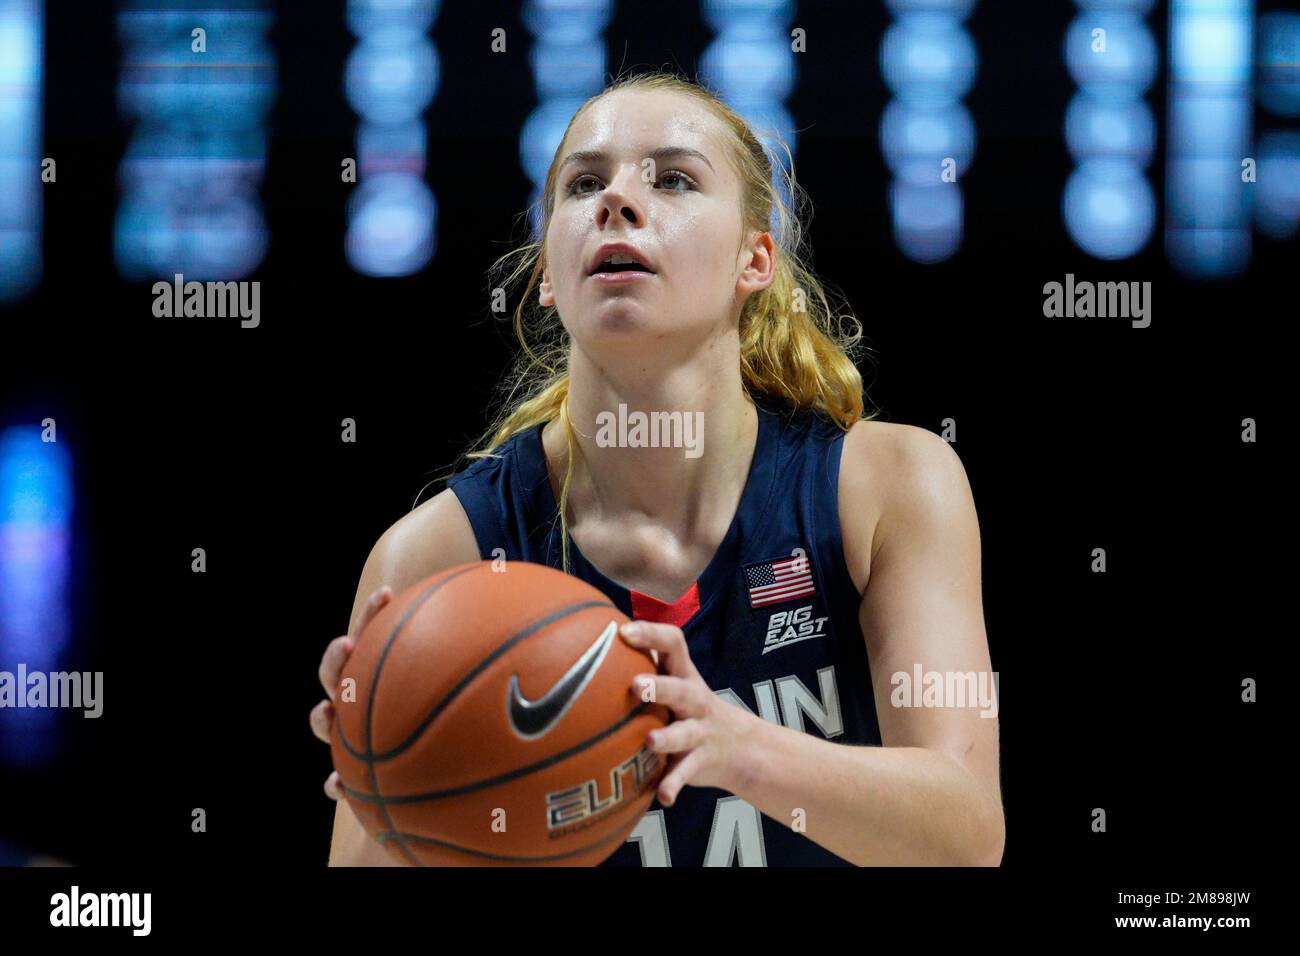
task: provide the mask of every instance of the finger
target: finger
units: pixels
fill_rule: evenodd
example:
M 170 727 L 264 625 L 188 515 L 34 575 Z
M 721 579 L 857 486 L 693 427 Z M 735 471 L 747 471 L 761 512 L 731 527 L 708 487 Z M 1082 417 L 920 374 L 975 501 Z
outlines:
M 329 699 L 333 701 L 345 662 L 355 647 L 354 639 L 346 635 L 334 639 L 327 646 L 319 667 L 318 675 L 322 685 Z
M 675 677 L 669 675 L 641 673 L 633 678 L 632 687 L 639 699 L 648 703 L 652 702 L 667 706 L 678 719 L 704 716 L 707 710 L 707 703 L 702 694 L 711 694 L 701 680 Z
M 391 600 L 393 595 L 391 587 L 384 585 L 370 595 L 358 620 L 354 633 L 359 635 L 379 611 Z
M 326 779 L 324 787 L 327 796 L 334 800 L 339 800 L 344 799 L 344 794 L 341 787 L 341 781 L 337 771 L 332 771 L 330 775 Z
M 657 652 L 656 663 L 663 672 L 680 677 L 699 677 L 698 672 L 690 658 L 683 632 L 678 626 L 640 620 L 625 623 L 619 631 L 631 646 Z
M 647 744 L 653 752 L 668 754 L 679 754 L 692 750 L 700 744 L 703 736 L 703 723 L 698 719 L 677 720 L 666 727 L 658 729 L 649 734 Z
M 326 743 L 331 743 L 331 726 L 334 715 L 333 703 L 328 700 L 323 700 L 314 707 L 310 715 L 310 722 L 313 733 L 317 738 Z
M 676 757 L 674 763 L 670 764 L 660 782 L 657 791 L 657 798 L 662 806 L 669 807 L 674 804 L 681 789 L 689 783 L 697 768 L 704 760 L 702 750 L 696 749 L 684 756 Z

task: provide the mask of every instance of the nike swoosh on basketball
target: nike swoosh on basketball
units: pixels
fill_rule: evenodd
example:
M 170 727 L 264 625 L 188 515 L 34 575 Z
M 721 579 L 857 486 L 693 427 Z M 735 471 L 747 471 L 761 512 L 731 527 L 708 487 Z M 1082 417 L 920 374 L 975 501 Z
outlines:
M 534 739 L 547 734 L 564 715 L 588 684 L 610 649 L 617 631 L 617 622 L 611 621 L 602 633 L 573 666 L 542 696 L 534 700 L 525 699 L 520 689 L 518 674 L 511 675 L 508 690 L 508 716 L 514 731 L 523 739 Z

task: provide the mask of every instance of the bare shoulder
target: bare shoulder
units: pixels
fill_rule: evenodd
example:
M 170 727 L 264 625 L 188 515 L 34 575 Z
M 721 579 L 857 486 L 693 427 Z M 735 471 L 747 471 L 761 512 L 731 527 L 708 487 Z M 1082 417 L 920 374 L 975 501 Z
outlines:
M 479 552 L 471 524 L 455 493 L 449 488 L 437 494 L 396 521 L 381 537 L 376 547 L 382 546 L 395 557 L 409 559 L 425 555 L 431 560 L 439 560 L 439 555 L 448 556 L 450 565 L 478 559 Z
M 933 432 L 913 425 L 866 420 L 855 423 L 845 435 L 839 478 L 840 516 L 846 562 L 860 593 L 865 589 L 872 564 L 888 537 L 922 523 L 945 520 L 970 506 L 970 490 L 964 467 L 949 443 Z
M 371 593 L 387 584 L 396 593 L 443 569 L 480 560 L 480 554 L 472 526 L 455 493 L 450 489 L 445 489 L 396 521 L 378 538 L 366 561 L 357 591 L 353 621 Z

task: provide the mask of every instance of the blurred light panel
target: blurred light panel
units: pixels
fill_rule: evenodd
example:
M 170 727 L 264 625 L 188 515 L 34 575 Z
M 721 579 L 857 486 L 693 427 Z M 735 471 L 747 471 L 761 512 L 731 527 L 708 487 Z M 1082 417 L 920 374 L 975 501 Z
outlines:
M 1067 108 L 1065 124 L 1066 143 L 1072 156 L 1079 162 L 1095 159 L 1104 159 L 1122 162 L 1144 170 L 1149 166 L 1155 151 L 1156 129 L 1154 116 L 1148 104 L 1140 99 L 1117 102 L 1107 102 L 1083 95 L 1075 95 Z
M 266 119 L 276 96 L 275 61 L 265 37 L 273 21 L 269 0 L 225 1 L 216 9 L 212 0 L 122 0 L 117 20 L 123 59 L 118 89 L 119 110 L 134 127 L 119 173 L 121 196 L 114 227 L 114 255 L 120 274 L 134 282 L 179 274 L 198 281 L 239 279 L 254 272 L 266 254 L 269 238 L 259 192 L 267 156 Z M 193 52 L 193 30 L 206 31 L 206 52 Z
M 1068 28 L 1065 47 L 1067 67 L 1075 83 L 1093 99 L 1130 101 L 1145 95 L 1156 75 L 1158 59 L 1156 42 L 1139 9 L 1122 9 L 1118 3 L 1100 11 L 1093 5 L 1075 0 L 1081 11 Z M 1094 43 L 1101 40 L 1093 35 L 1095 30 L 1105 30 L 1105 50 L 1094 50 Z M 1140 8 L 1150 4 L 1135 3 L 1126 6 Z
M 959 182 L 974 161 L 976 136 L 974 121 L 962 100 L 971 89 L 978 72 L 978 51 L 963 23 L 974 7 L 974 0 L 891 0 L 886 4 L 897 19 L 886 30 L 879 52 L 881 73 L 893 96 L 882 114 L 879 135 L 883 156 L 894 177 L 887 190 L 895 243 L 906 257 L 920 263 L 938 263 L 951 257 L 961 245 L 964 229 L 964 201 Z M 954 162 L 953 179 L 943 179 L 947 160 Z
M 520 162 L 533 187 L 530 198 L 529 223 L 533 236 L 540 239 L 546 174 L 572 116 L 585 100 L 602 89 L 607 62 L 603 33 L 611 16 L 612 4 L 607 0 L 528 0 L 523 10 L 523 22 L 535 38 L 530 54 L 530 63 L 539 102 L 524 122 L 520 134 Z
M 1078 88 L 1066 110 L 1065 143 L 1077 165 L 1067 181 L 1062 197 L 1062 213 L 1067 232 L 1078 247 L 1096 258 L 1113 260 L 1131 257 L 1148 245 L 1154 233 L 1157 213 L 1155 195 L 1145 173 L 1153 159 L 1157 129 L 1152 111 L 1143 98 L 1154 80 L 1158 66 L 1157 44 L 1143 18 L 1153 5 L 1149 0 L 1076 0 L 1081 11 L 1068 28 L 1065 43 L 1066 65 Z
M 1269 238 L 1280 241 L 1295 238 L 1300 224 L 1300 132 L 1293 129 L 1271 129 L 1260 134 L 1255 152 L 1258 165 L 1256 183 L 1253 188 L 1255 219 L 1258 229 Z M 1286 118 L 1300 117 L 1300 13 L 1270 13 L 1259 16 L 1258 25 L 1256 97 L 1261 106 L 1274 116 Z
M 954 16 L 943 16 L 936 13 L 906 12 L 890 26 L 883 37 L 880 55 L 884 78 L 894 96 L 916 107 L 946 107 L 965 96 L 972 86 L 977 70 L 978 58 L 973 40 Z
M 361 119 L 357 135 L 357 186 L 348 203 L 345 253 L 350 266 L 359 273 L 379 278 L 412 275 L 430 262 L 436 251 L 437 200 L 424 179 L 428 138 L 422 115 L 435 97 L 440 81 L 440 59 L 427 34 L 439 10 L 438 0 L 349 0 L 347 12 L 348 25 L 359 42 L 347 61 L 344 84 L 348 100 Z
M 1300 220 L 1300 132 L 1294 131 L 1271 130 L 1261 136 L 1256 152 L 1258 160 L 1258 181 L 1256 185 L 1256 221 L 1261 232 L 1275 240 L 1287 240 L 1295 238 Z
M 773 166 L 773 185 L 788 207 L 791 199 L 784 177 L 776 173 L 790 161 L 773 139 L 777 136 L 789 147 L 792 158 L 797 146 L 795 123 L 784 103 L 793 90 L 795 82 L 795 55 L 790 46 L 789 26 L 795 9 L 792 0 L 705 0 L 702 9 L 704 18 L 718 34 L 700 56 L 700 77 L 739 115 L 753 127 Z M 774 208 L 770 227 L 774 232 L 780 228 L 779 216 Z
M 1252 249 L 1250 187 L 1242 181 L 1242 159 L 1251 155 L 1253 12 L 1252 0 L 1169 0 L 1169 59 L 1167 193 L 1165 244 L 1171 264 L 1185 276 L 1220 280 L 1238 275 L 1247 267 Z
M 43 442 L 36 426 L 13 426 L 0 433 L 0 669 L 17 676 L 19 663 L 30 673 L 60 671 L 70 633 L 69 583 L 73 494 L 70 456 L 61 442 Z M 47 707 L 0 708 L 0 758 L 12 765 L 35 765 L 51 761 L 57 754 L 60 711 Z
M 1300 13 L 1278 13 L 1263 14 L 1258 21 L 1259 42 L 1257 94 L 1261 105 L 1276 115 L 1286 117 L 1300 117 Z
M 42 185 L 40 181 L 43 62 L 43 2 L 39 0 L 0 0 L 0 303 L 16 302 L 37 286 L 42 270 Z
M 1089 159 L 1080 163 L 1067 182 L 1063 198 L 1063 211 L 1068 232 L 1079 247 L 1098 259 L 1117 259 L 1133 255 L 1143 248 L 1153 233 L 1156 217 L 1154 192 L 1139 167 L 1132 163 L 1106 159 Z
M 953 157 L 961 170 L 973 160 L 975 137 L 974 123 L 969 112 L 959 102 L 943 107 L 922 108 L 894 98 L 885 106 L 880 125 L 882 146 L 890 169 L 898 180 L 917 187 L 932 186 L 937 178 L 938 163 L 945 157 Z

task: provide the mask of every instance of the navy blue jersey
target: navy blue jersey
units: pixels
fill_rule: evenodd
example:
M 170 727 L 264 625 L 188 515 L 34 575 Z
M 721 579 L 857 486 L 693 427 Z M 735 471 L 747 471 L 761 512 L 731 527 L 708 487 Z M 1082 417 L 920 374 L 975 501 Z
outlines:
M 858 620 L 860 599 L 844 560 L 838 505 L 838 479 L 844 432 L 818 414 L 759 401 L 757 446 L 737 513 L 717 551 L 694 585 L 676 603 L 668 604 L 608 579 L 569 541 L 570 572 L 605 593 L 627 616 L 669 622 L 682 627 L 693 663 L 714 693 L 770 721 L 845 744 L 881 744 L 864 639 Z M 686 785 L 671 808 L 655 802 L 631 836 L 602 866 L 849 865 L 792 828 L 791 821 L 774 821 L 725 790 Z M 496 450 L 501 457 L 480 459 L 448 481 L 470 519 L 483 559 L 520 560 L 561 567 L 558 509 L 550 482 L 539 425 L 515 435 Z

